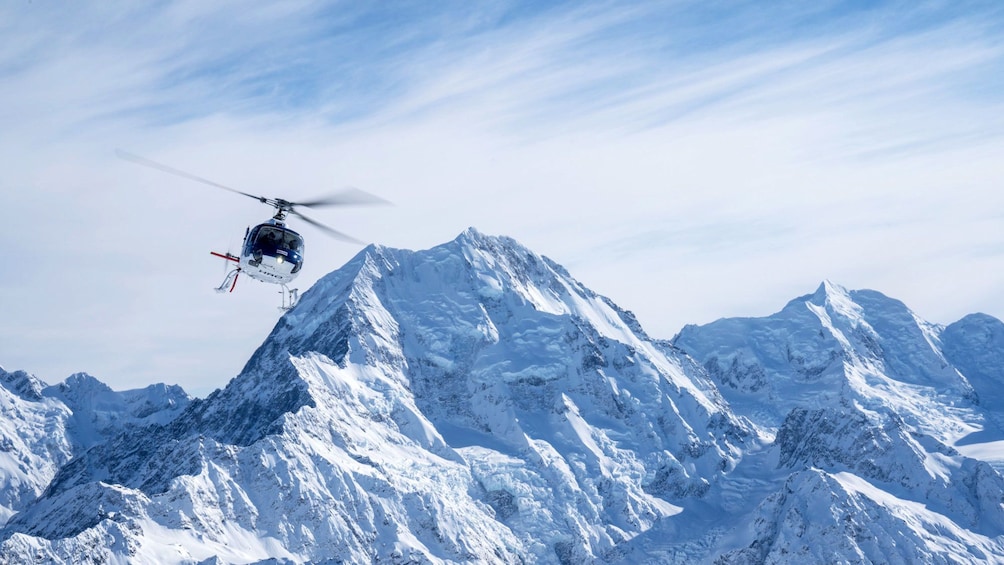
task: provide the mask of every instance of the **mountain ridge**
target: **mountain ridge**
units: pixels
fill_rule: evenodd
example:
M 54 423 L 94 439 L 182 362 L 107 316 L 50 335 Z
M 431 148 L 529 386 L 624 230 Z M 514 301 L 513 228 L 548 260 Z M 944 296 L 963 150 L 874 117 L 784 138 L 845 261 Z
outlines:
M 95 429 L 95 442 L 58 465 L 44 493 L 9 515 L 0 536 L 0 554 L 71 562 L 76 554 L 101 559 L 249 562 L 265 560 L 370 562 L 782 562 L 793 557 L 936 560 L 939 547 L 955 559 L 1004 555 L 1000 491 L 1004 482 L 991 464 L 962 456 L 952 445 L 994 422 L 978 391 L 950 359 L 980 374 L 978 385 L 993 388 L 999 332 L 992 318 L 975 317 L 944 328 L 921 321 L 901 303 L 873 291 L 849 291 L 827 281 L 811 294 L 791 300 L 775 317 L 736 319 L 685 328 L 669 342 L 650 338 L 632 314 L 583 286 L 561 266 L 506 237 L 486 236 L 471 227 L 451 242 L 420 252 L 369 245 L 341 268 L 320 279 L 276 325 L 236 378 L 204 399 L 157 404 L 111 403 L 129 424 Z M 37 388 L 27 374 L 7 378 L 0 380 L 30 397 Z M 828 507 L 854 527 L 812 525 Z M 899 532 L 893 545 L 874 542 L 883 528 Z M 55 397 L 48 401 L 69 422 L 74 411 Z M 903 513 L 919 504 L 930 506 L 916 522 Z

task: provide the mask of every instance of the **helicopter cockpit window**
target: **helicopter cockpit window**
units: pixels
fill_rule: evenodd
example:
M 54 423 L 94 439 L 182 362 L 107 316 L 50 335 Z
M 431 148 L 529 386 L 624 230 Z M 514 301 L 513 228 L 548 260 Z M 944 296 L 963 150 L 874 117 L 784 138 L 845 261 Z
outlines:
M 302 247 L 303 243 L 302 238 L 295 234 L 291 232 L 286 232 L 283 244 L 285 248 L 290 249 L 297 252 L 302 252 Z
M 274 228 L 264 227 L 259 230 L 255 240 L 256 247 L 266 247 L 272 250 L 278 247 L 282 239 L 282 231 Z
M 253 239 L 252 250 L 255 254 L 263 254 L 273 256 L 281 249 L 288 250 L 299 254 L 303 252 L 303 239 L 296 233 L 288 230 L 267 226 L 261 226 L 252 235 Z

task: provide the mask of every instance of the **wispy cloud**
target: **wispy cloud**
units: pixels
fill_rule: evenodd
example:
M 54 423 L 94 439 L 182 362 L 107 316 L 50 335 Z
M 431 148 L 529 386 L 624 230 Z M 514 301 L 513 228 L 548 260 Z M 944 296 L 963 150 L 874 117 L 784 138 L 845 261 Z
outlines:
M 569 265 L 575 275 L 635 311 L 657 336 L 671 333 L 683 323 L 729 314 L 762 313 L 828 278 L 932 305 L 932 316 L 972 305 L 943 297 L 945 270 L 967 274 L 953 279 L 955 293 L 992 298 L 1001 285 L 999 234 L 985 212 L 1004 207 L 999 158 L 1004 134 L 1004 7 L 985 2 L 619 2 L 365 3 L 188 1 L 157 3 L 8 3 L 0 6 L 0 192 L 15 215 L 0 226 L 0 241 L 23 265 L 0 282 L 6 294 L 27 300 L 0 304 L 0 318 L 11 321 L 0 341 L 0 363 L 30 369 L 57 342 L 69 366 L 86 357 L 108 372 L 142 371 L 147 379 L 193 370 L 191 358 L 205 359 L 204 374 L 235 372 L 242 353 L 225 363 L 209 355 L 221 341 L 249 351 L 275 318 L 260 307 L 272 294 L 254 287 L 224 303 L 200 291 L 206 286 L 206 248 L 234 235 L 267 211 L 115 162 L 112 149 L 122 146 L 244 190 L 308 197 L 341 184 L 359 184 L 400 204 L 375 219 L 366 214 L 336 216 L 340 229 L 411 249 L 443 242 L 469 225 L 511 235 Z M 304 286 L 341 263 L 353 250 L 311 237 Z M 131 341 L 137 355 L 160 359 L 157 367 L 137 370 L 135 360 L 107 361 L 113 354 L 101 342 Z M 112 315 L 106 335 L 86 330 L 90 322 L 125 302 L 131 312 Z M 191 355 L 170 365 L 170 343 Z M 1004 314 L 1001 300 L 988 298 L 982 309 Z M 237 320 L 222 332 L 212 321 Z
M 331 125 L 367 118 L 381 122 L 462 112 L 484 124 L 521 131 L 534 126 L 584 126 L 623 129 L 658 127 L 695 114 L 740 117 L 846 110 L 881 112 L 912 100 L 914 107 L 946 100 L 999 102 L 981 88 L 987 74 L 1002 67 L 998 9 L 904 7 L 848 8 L 846 4 L 780 4 L 767 7 L 742 3 L 639 3 L 629 8 L 601 3 L 531 8 L 498 2 L 491 11 L 403 2 L 382 6 L 311 3 L 180 3 L 91 7 L 7 6 L 5 19 L 25 24 L 10 28 L 0 66 L 12 87 L 4 98 L 7 119 L 54 111 L 51 123 L 72 124 L 85 119 L 135 119 L 159 126 L 219 114 L 304 120 L 326 119 Z

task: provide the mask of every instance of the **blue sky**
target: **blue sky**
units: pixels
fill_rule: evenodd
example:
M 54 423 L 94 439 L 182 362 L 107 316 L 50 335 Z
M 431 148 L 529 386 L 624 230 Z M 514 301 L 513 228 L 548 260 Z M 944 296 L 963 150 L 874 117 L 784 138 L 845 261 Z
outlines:
M 224 270 L 207 251 L 237 249 L 245 227 L 268 218 L 268 210 L 249 200 L 116 160 L 119 147 L 246 191 L 297 200 L 352 184 L 394 201 L 395 208 L 323 211 L 314 216 L 366 241 L 419 250 L 450 240 L 468 226 L 512 237 L 567 266 L 576 278 L 636 313 L 650 334 L 670 338 L 684 323 L 705 323 L 724 316 L 766 315 L 827 279 L 851 288 L 872 288 L 903 300 L 925 319 L 946 324 L 973 310 L 1004 317 L 1004 190 L 1004 29 L 1004 5 L 997 2 L 489 2 L 480 3 L 192 2 L 143 3 L 8 3 L 0 7 L 0 189 L 8 214 L 0 229 L 6 267 L 0 282 L 0 365 L 57 382 L 75 371 L 88 371 L 120 390 L 163 380 L 202 396 L 235 375 L 278 318 L 273 288 L 246 280 L 230 297 L 212 293 Z M 301 290 L 360 251 L 303 226 L 308 246 Z

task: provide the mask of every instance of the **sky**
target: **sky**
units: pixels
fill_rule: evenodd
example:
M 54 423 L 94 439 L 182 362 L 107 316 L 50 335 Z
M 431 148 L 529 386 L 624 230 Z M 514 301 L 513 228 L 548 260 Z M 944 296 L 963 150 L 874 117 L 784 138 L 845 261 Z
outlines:
M 710 2 L 692 1 L 626 2 L 312 2 L 196 1 L 71 3 L 39 0 L 0 3 L 0 262 L 0 367 L 26 370 L 51 384 L 84 370 L 120 391 L 166 381 L 201 397 L 234 378 L 280 317 L 277 287 L 244 279 L 233 294 L 215 294 L 226 267 L 208 251 L 238 250 L 246 227 L 269 219 L 271 210 L 247 198 L 122 161 L 119 148 L 243 191 L 296 201 L 353 185 L 393 202 L 393 206 L 315 210 L 311 216 L 363 241 L 404 249 L 426 249 L 453 239 L 470 225 L 487 234 L 509 236 L 565 266 L 577 280 L 636 314 L 650 336 L 669 339 L 687 323 L 705 324 L 721 317 L 769 315 L 828 280 L 851 289 L 871 288 L 903 301 L 925 320 L 946 325 L 973 311 L 1004 318 L 1004 4 L 997 2 Z M 363 249 L 290 221 L 307 238 L 306 263 L 295 285 L 302 291 Z

